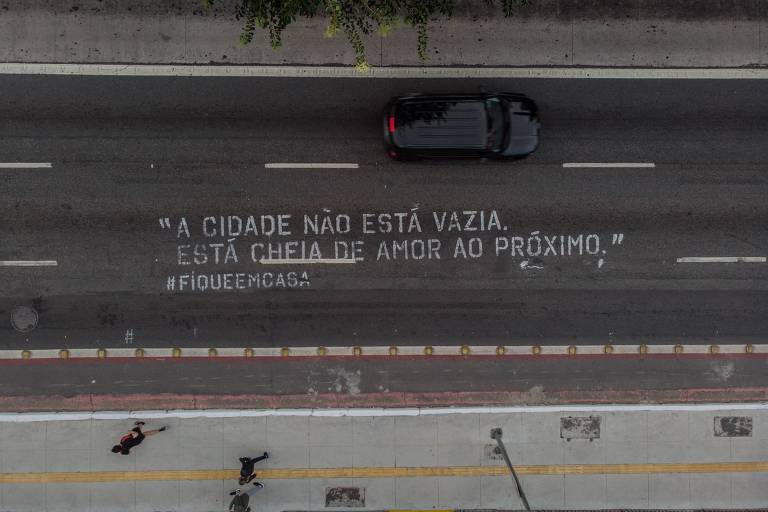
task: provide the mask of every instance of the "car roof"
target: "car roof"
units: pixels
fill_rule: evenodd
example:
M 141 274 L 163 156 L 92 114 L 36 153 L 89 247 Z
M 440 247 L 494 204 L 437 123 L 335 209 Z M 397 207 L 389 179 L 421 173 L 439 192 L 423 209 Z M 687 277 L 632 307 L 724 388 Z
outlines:
M 420 97 L 404 99 L 398 102 L 395 112 L 397 127 L 393 135 L 394 145 L 404 148 L 440 148 L 481 149 L 485 147 L 487 142 L 487 116 L 484 101 L 480 97 L 444 96 Z

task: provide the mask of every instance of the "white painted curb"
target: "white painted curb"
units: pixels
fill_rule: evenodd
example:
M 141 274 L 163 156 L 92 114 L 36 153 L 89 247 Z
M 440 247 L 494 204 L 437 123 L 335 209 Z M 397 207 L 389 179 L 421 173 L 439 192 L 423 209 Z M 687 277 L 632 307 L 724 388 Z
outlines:
M 722 412 L 727 413 L 749 411 L 768 411 L 768 403 L 725 404 L 666 404 L 662 405 L 648 404 L 580 405 L 534 406 L 465 407 L 368 409 L 279 409 L 245 410 L 228 409 L 212 410 L 171 410 L 74 412 L 20 413 L 0 413 L 0 423 L 25 423 L 51 421 L 120 420 L 156 420 L 163 419 L 275 417 L 280 416 L 319 417 L 390 417 L 471 414 L 559 413 L 584 413 L 667 412 Z

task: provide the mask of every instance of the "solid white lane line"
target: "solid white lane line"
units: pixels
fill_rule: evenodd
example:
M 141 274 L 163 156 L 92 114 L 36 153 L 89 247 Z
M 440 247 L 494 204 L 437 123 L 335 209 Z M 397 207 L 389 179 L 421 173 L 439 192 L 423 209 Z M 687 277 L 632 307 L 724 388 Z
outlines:
M 734 263 L 738 262 L 753 263 L 765 263 L 767 259 L 764 257 L 682 257 L 677 259 L 677 263 Z
M 561 164 L 565 168 L 655 168 L 655 163 L 593 163 L 571 162 Z
M 0 168 L 5 169 L 23 169 L 46 168 L 52 168 L 52 164 L 44 162 L 0 162 Z
M 24 267 L 47 266 L 57 266 L 58 262 L 55 260 L 7 260 L 3 261 L 0 261 L 0 267 Z
M 357 262 L 357 260 L 345 258 L 329 259 L 268 259 L 262 258 L 259 263 L 266 264 L 353 264 Z
M 72 64 L 9 63 L 0 63 L 0 74 L 47 75 L 159 76 L 282 77 L 365 78 L 545 78 L 568 79 L 768 79 L 768 68 L 666 68 L 532 67 L 511 68 L 501 67 L 371 67 L 364 73 L 351 66 L 220 65 L 176 64 Z
M 357 163 L 264 163 L 265 168 L 282 169 L 356 169 L 360 167 Z

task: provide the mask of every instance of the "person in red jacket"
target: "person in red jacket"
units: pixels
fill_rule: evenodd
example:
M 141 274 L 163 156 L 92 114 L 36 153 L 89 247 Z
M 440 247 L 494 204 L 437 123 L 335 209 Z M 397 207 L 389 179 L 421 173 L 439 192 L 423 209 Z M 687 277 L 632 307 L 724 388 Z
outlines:
M 137 421 L 134 428 L 123 436 L 121 438 L 119 444 L 114 445 L 111 450 L 114 453 L 118 453 L 127 456 L 132 448 L 140 444 L 146 437 L 154 435 L 167 430 L 167 425 L 155 430 L 142 431 L 142 427 L 145 426 L 145 422 L 141 421 Z

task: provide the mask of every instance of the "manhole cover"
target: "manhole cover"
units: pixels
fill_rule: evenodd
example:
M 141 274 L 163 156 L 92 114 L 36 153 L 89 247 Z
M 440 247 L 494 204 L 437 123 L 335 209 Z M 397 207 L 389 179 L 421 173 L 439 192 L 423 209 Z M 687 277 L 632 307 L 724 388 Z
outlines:
M 38 314 L 34 309 L 26 306 L 16 306 L 11 313 L 11 325 L 18 331 L 24 333 L 30 332 L 36 328 L 38 324 Z

